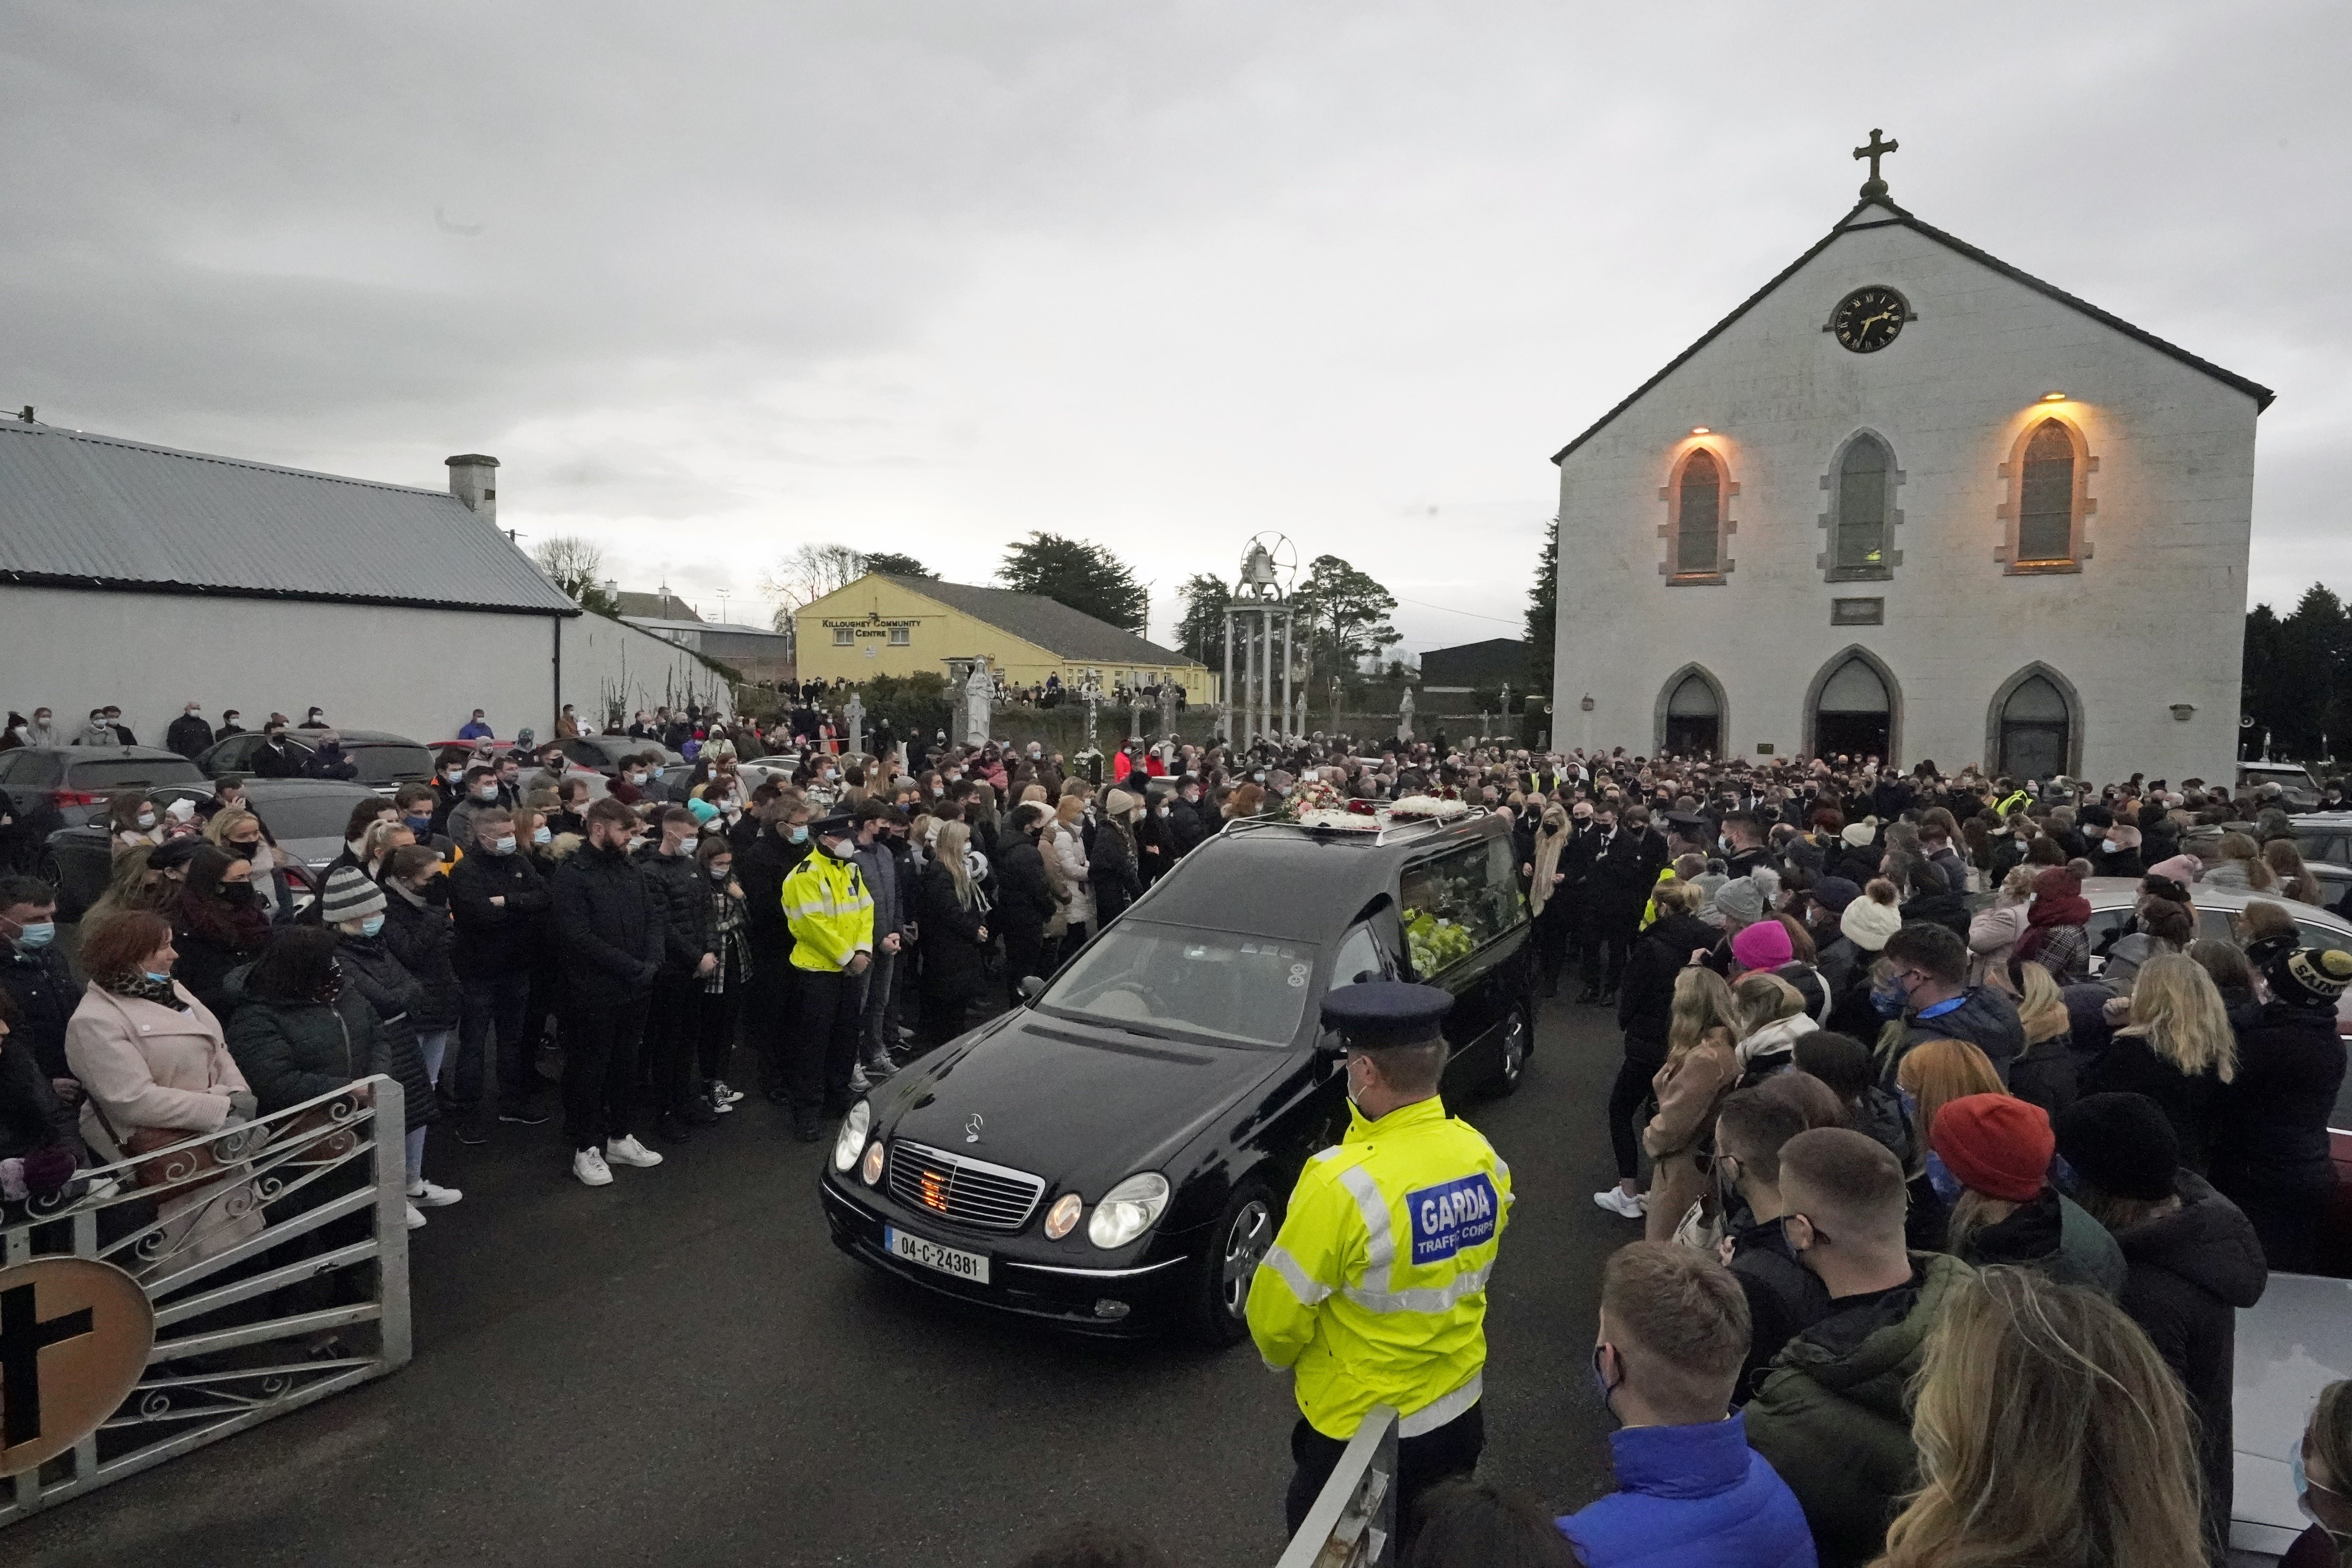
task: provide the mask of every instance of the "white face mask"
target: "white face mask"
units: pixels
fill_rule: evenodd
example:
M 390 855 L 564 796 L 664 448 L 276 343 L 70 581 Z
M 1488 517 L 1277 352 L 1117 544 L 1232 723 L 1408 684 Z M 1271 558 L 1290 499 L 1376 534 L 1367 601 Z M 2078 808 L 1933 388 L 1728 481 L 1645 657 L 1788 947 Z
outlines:
M 153 812 L 142 812 L 137 819 L 139 826 L 143 829 L 151 829 L 155 826 L 157 819 Z

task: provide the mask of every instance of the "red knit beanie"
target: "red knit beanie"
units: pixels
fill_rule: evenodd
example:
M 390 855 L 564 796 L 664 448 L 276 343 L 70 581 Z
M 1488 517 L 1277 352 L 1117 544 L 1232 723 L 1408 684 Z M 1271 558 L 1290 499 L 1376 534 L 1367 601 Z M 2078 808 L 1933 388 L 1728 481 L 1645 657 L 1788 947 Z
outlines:
M 1964 1186 L 1999 1199 L 2022 1204 L 2035 1198 L 2043 1187 L 2055 1150 L 2054 1133 L 2046 1112 L 2039 1106 L 2006 1094 L 1986 1093 L 1959 1098 L 1940 1108 L 1930 1129 L 1930 1146 Z

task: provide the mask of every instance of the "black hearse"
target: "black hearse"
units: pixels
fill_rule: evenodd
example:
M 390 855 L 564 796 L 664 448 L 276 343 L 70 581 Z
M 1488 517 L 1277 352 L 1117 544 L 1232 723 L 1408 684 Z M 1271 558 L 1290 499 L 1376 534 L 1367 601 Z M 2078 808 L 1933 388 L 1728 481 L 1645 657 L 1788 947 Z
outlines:
M 1343 1133 L 1348 1119 L 1338 1044 L 1318 1024 L 1325 990 L 1365 976 L 1420 979 L 1454 992 L 1445 1098 L 1511 1092 L 1534 1046 L 1531 935 L 1505 821 L 1475 811 L 1453 817 L 1323 827 L 1243 821 L 1202 844 L 1027 1002 L 896 1074 L 850 1110 L 819 1180 L 833 1239 L 853 1257 L 921 1286 L 1085 1332 L 1128 1335 L 1169 1326 L 1219 1345 L 1243 1338 L 1247 1289 L 1304 1161 Z

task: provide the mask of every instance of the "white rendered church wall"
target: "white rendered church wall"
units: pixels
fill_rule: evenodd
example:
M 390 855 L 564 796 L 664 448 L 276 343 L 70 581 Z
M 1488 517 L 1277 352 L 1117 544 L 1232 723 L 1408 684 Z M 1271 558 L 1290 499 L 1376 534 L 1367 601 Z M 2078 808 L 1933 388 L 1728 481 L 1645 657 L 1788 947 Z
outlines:
M 2081 766 L 2087 776 L 2222 774 L 2234 753 L 2256 408 L 2249 395 L 1904 226 L 1845 235 L 1562 462 L 1558 704 L 1561 742 L 1653 750 L 1661 683 L 1685 662 L 1702 664 L 1725 689 L 1730 752 L 1801 749 L 1807 690 L 1830 658 L 1852 644 L 1871 649 L 1900 685 L 1898 756 L 1951 766 L 1984 759 L 1993 692 L 2020 668 L 2038 660 L 2061 673 L 2082 699 Z M 2000 475 L 2023 431 L 2053 412 L 2079 427 L 2091 451 L 2089 555 L 2078 574 L 2010 576 L 1995 558 L 2011 486 Z M 1885 438 L 1902 478 L 1891 544 L 1902 556 L 1889 581 L 1825 582 L 1824 476 L 1839 447 L 1862 427 Z M 1673 586 L 1660 572 L 1667 509 L 1659 493 L 1684 451 L 1702 440 L 1723 460 L 1730 481 L 1722 585 Z M 1821 329 L 1840 298 L 1868 283 L 1891 283 L 1918 314 L 1893 344 L 1874 354 L 1852 354 Z M 1884 598 L 1883 626 L 1832 626 L 1832 599 Z

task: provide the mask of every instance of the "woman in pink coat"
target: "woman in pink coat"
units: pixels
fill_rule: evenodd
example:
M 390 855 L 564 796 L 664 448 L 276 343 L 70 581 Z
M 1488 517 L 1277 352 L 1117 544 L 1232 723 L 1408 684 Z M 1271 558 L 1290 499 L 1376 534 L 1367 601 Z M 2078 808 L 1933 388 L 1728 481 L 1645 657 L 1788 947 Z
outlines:
M 164 1130 L 191 1139 L 254 1117 L 256 1103 L 211 1012 L 170 977 L 175 956 L 169 922 L 152 912 L 128 910 L 103 919 L 85 936 L 79 957 L 90 982 L 66 1030 L 68 1065 L 87 1091 L 79 1126 L 89 1144 L 110 1162 L 130 1157 L 126 1145 L 141 1129 Z M 236 1180 L 217 1180 L 172 1190 L 160 1203 L 161 1231 L 137 1250 L 149 1262 L 142 1276 L 173 1274 L 260 1232 L 264 1222 L 248 1189 Z

